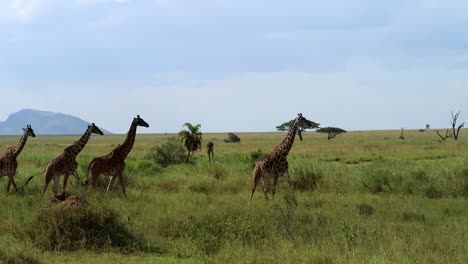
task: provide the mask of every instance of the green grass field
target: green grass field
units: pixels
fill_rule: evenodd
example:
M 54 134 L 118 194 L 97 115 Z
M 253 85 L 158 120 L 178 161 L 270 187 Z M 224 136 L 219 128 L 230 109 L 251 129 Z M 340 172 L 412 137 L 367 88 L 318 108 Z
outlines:
M 227 134 L 205 134 L 203 140 L 215 142 L 215 164 L 209 164 L 204 149 L 195 155 L 195 164 L 174 165 L 163 169 L 150 158 L 151 149 L 174 135 L 138 135 L 135 146 L 127 159 L 126 177 L 128 198 L 124 198 L 117 184 L 109 194 L 104 194 L 105 182 L 95 191 L 80 187 L 72 177 L 69 181 L 69 189 L 72 194 L 83 195 L 93 208 L 109 208 L 119 214 L 121 223 L 140 245 L 123 248 L 107 243 L 90 247 L 78 246 L 73 250 L 48 249 L 41 240 L 39 212 L 61 210 L 61 205 L 51 204 L 52 189 L 50 185 L 45 197 L 41 199 L 40 190 L 44 181 L 43 175 L 36 176 L 22 193 L 5 193 L 7 178 L 1 178 L 0 209 L 0 260 L 12 263 L 278 263 L 468 263 L 468 132 L 463 130 L 458 141 L 437 142 L 438 136 L 433 132 L 406 131 L 406 142 L 399 141 L 399 131 L 350 132 L 329 142 L 325 135 L 309 132 L 304 134 L 304 141 L 297 140 L 289 156 L 290 174 L 296 190 L 291 190 L 283 178 L 279 180 L 277 195 L 273 201 L 265 202 L 260 184 L 249 207 L 252 168 L 251 153 L 260 149 L 268 153 L 285 138 L 283 133 L 239 133 L 241 143 L 227 144 L 222 141 Z M 59 155 L 64 148 L 75 141 L 79 136 L 42 136 L 30 138 L 20 157 L 16 181 L 21 186 L 29 176 L 45 170 L 46 163 Z M 124 140 L 124 135 L 93 136 L 78 158 L 79 173 L 84 181 L 88 163 L 93 158 L 107 153 Z M 19 137 L 0 137 L 0 153 L 10 145 L 16 144 Z M 96 230 L 105 229 L 99 225 Z

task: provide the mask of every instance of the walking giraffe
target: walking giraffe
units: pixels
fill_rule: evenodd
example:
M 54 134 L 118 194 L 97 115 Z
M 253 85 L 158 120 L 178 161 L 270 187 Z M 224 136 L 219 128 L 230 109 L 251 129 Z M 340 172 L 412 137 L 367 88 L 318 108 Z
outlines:
M 55 159 L 49 162 L 44 172 L 40 173 L 41 174 L 45 172 L 45 184 L 42 190 L 42 194 L 43 196 L 49 184 L 52 179 L 54 180 L 53 192 L 55 197 L 57 196 L 58 187 L 60 176 L 64 175 L 63 189 L 63 193 L 67 192 L 66 191 L 67 181 L 69 176 L 73 175 L 79 184 L 80 180 L 77 170 L 78 164 L 76 160 L 77 155 L 82 151 L 89 139 L 92 134 L 96 134 L 103 135 L 103 133 L 93 122 L 92 125 L 88 125 L 87 129 L 80 139 L 70 146 L 64 149 L 63 153 Z M 28 180 L 26 184 L 32 179 L 36 175 L 32 175 Z
M 214 143 L 212 142 L 208 142 L 207 145 L 207 153 L 209 158 L 209 162 L 214 162 Z
M 263 183 L 263 190 L 266 200 L 268 200 L 269 182 L 273 178 L 273 186 L 272 195 L 275 196 L 277 182 L 279 176 L 284 176 L 288 182 L 288 183 L 292 188 L 289 176 L 287 156 L 293 145 L 296 134 L 298 134 L 302 142 L 302 134 L 303 128 L 309 121 L 299 113 L 298 116 L 295 120 L 283 142 L 274 149 L 272 153 L 264 158 L 257 161 L 253 173 L 253 182 L 250 199 L 251 201 L 257 185 L 261 179 Z
M 22 129 L 24 132 L 18 143 L 14 146 L 9 147 L 6 151 L 4 155 L 0 159 L 0 177 L 4 176 L 8 176 L 8 182 L 7 186 L 6 191 L 9 192 L 11 183 L 17 192 L 17 186 L 14 179 L 18 165 L 17 160 L 18 155 L 20 154 L 24 147 L 29 136 L 35 137 L 34 131 L 31 127 L 31 125 L 27 125 L 27 127 Z
M 137 128 L 138 126 L 149 127 L 148 123 L 147 123 L 138 115 L 133 120 L 126 138 L 122 145 L 117 146 L 115 149 L 108 154 L 94 159 L 91 161 L 88 167 L 88 178 L 85 184 L 89 184 L 89 177 L 91 177 L 90 181 L 93 187 L 96 187 L 97 181 L 101 174 L 111 176 L 111 178 L 107 187 L 106 192 L 108 192 L 110 188 L 118 177 L 124 195 L 126 196 L 125 186 L 123 180 L 123 174 L 125 167 L 125 159 L 133 147 L 135 140 Z

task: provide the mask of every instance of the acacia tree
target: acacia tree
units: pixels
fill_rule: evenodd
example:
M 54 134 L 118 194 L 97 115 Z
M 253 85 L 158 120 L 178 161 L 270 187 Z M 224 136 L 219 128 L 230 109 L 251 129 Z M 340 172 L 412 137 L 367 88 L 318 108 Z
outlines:
M 310 120 L 306 120 L 306 122 L 301 125 L 301 132 L 307 129 L 312 129 L 319 128 L 319 126 L 320 124 Z M 295 120 L 294 119 L 275 127 L 279 131 L 289 131 L 292 126 L 293 125 Z
M 325 128 L 320 128 L 316 131 L 319 133 L 326 133 L 328 136 L 328 140 L 330 140 L 334 138 L 339 134 L 346 133 L 347 131 L 343 129 L 335 127 L 323 127 Z
M 320 124 L 310 120 L 305 119 L 307 120 L 300 125 L 299 130 L 299 136 L 301 139 L 302 141 L 302 132 L 307 129 L 314 129 L 319 127 L 320 125 Z M 289 131 L 294 123 L 294 119 L 280 125 L 276 127 L 276 130 L 281 131 Z
M 183 141 L 185 146 L 188 151 L 186 162 L 189 162 L 190 154 L 194 152 L 194 151 L 201 150 L 201 143 L 202 139 L 201 124 L 198 124 L 194 126 L 190 123 L 187 122 L 182 126 L 187 128 L 186 130 L 182 130 L 178 133 L 179 137 L 180 140 Z
M 455 115 L 452 111 L 451 113 L 452 119 L 450 122 L 452 127 L 452 135 L 454 140 L 458 140 L 459 133 L 462 127 L 463 128 L 464 126 L 464 122 L 457 127 L 457 121 L 461 112 L 461 110 L 459 110 Z

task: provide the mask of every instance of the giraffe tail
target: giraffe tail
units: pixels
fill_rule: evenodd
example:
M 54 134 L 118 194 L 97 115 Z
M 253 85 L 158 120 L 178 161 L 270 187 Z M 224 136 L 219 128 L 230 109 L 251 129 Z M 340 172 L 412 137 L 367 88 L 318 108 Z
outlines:
M 28 185 L 28 184 L 35 176 L 45 173 L 46 170 L 43 171 L 43 172 L 30 176 L 26 182 L 25 183 L 23 188 Z

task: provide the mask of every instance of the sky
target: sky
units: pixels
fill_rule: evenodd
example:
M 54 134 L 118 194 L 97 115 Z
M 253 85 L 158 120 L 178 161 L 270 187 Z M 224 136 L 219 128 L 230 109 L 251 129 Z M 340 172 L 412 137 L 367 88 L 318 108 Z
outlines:
M 423 128 L 427 124 L 440 128 L 449 127 L 450 112 L 461 110 L 460 121 L 468 120 L 468 0 L 415 0 L 411 1 L 343 0 L 110 0 L 1 0 L 0 5 L 0 120 L 5 120 L 9 114 L 25 108 L 72 114 L 116 133 L 126 133 L 133 117 L 139 115 L 151 125 L 144 133 L 168 133 L 180 131 L 184 122 L 201 123 L 203 132 L 274 131 L 275 126 L 292 119 L 299 113 L 323 126 L 334 126 L 349 130 Z

